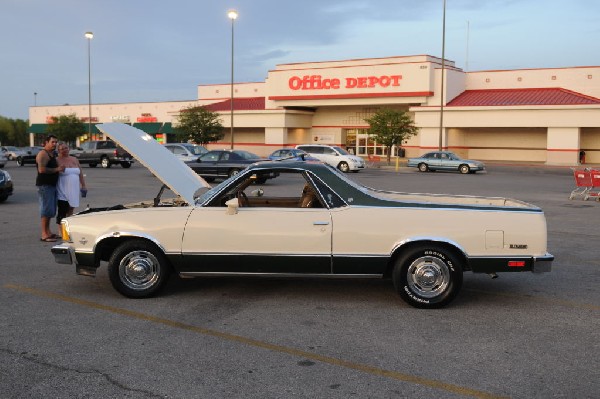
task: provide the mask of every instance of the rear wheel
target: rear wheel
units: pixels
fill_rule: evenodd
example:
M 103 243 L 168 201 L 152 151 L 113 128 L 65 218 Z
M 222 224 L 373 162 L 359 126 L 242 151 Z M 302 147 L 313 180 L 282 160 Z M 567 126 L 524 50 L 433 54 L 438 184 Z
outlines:
M 19 156 L 16 160 L 18 166 L 23 166 L 24 164 L 23 159 L 20 157 Z
M 100 162 L 103 169 L 104 168 L 110 168 L 111 166 L 109 159 L 106 157 L 102 157 Z
M 4 202 L 8 199 L 8 195 L 4 195 L 6 196 L 0 196 L 0 203 Z
M 459 168 L 460 173 L 465 174 L 466 174 L 470 173 L 470 169 L 468 165 L 462 164 L 464 165 L 460 165 Z
M 133 298 L 142 298 L 149 297 L 157 293 L 164 285 L 167 281 L 171 271 L 170 266 L 165 256 L 155 245 L 143 240 L 131 240 L 122 244 L 115 250 L 110 258 L 108 269 L 110 280 L 114 288 L 120 293 L 125 296 Z
M 439 308 L 448 304 L 456 297 L 462 285 L 463 276 L 462 267 L 458 258 L 453 252 L 434 244 L 424 245 L 412 247 L 397 259 L 392 275 L 393 282 L 396 290 L 403 300 L 412 306 L 419 308 Z
M 130 168 L 132 165 L 132 163 L 127 161 L 123 162 L 121 162 L 121 166 L 124 168 Z
M 424 163 L 420 163 L 418 166 L 419 171 L 423 172 L 427 172 L 429 169 L 428 165 Z
M 350 169 L 348 163 L 344 162 L 340 162 L 338 166 L 338 169 L 343 172 L 346 173 L 350 171 Z

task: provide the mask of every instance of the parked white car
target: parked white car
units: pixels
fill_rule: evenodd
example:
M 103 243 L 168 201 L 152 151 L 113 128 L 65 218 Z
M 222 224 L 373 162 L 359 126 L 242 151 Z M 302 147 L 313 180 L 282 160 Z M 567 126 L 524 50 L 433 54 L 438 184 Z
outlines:
M 74 264 L 78 274 L 94 276 L 102 261 L 108 262 L 108 275 L 115 289 L 125 296 L 139 298 L 158 294 L 172 271 L 183 277 L 224 276 L 265 276 L 313 278 L 390 278 L 400 296 L 410 305 L 421 308 L 438 308 L 450 303 L 460 291 L 465 271 L 494 274 L 501 272 L 549 272 L 554 258 L 547 250 L 546 220 L 543 211 L 534 205 L 512 199 L 466 196 L 401 193 L 377 190 L 360 185 L 336 169 L 321 162 L 299 161 L 266 161 L 254 163 L 213 188 L 199 176 L 144 132 L 127 125 L 111 123 L 98 125 L 99 129 L 131 153 L 178 196 L 174 198 L 162 198 L 160 194 L 153 200 L 131 204 L 88 209 L 62 221 L 62 235 L 64 242 L 51 248 L 57 263 Z M 263 185 L 255 184 L 274 174 L 278 174 Z
M 361 169 L 365 169 L 365 162 L 363 158 L 351 154 L 339 146 L 335 146 L 318 144 L 301 144 L 303 145 L 298 145 L 294 148 L 300 149 L 308 153 L 312 156 L 338 169 L 343 172 L 347 172 L 351 171 L 356 173 Z
M 176 157 L 184 162 L 195 162 L 198 158 L 200 156 L 208 152 L 208 150 L 203 146 L 194 144 L 186 143 L 168 143 L 163 146 L 166 148 L 176 156 Z
M 18 157 L 26 154 L 26 152 L 24 149 L 13 146 L 4 146 L 2 147 L 1 148 L 1 152 L 5 155 L 8 160 L 16 160 Z

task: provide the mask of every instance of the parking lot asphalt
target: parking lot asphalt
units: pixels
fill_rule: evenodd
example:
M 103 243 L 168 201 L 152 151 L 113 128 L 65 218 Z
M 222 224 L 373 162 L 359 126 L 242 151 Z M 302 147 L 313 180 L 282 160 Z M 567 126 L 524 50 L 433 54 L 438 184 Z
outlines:
M 72 266 L 55 264 L 49 244 L 40 242 L 34 166 L 19 167 L 11 162 L 4 168 L 12 175 L 16 191 L 0 208 L 0 398 L 223 398 L 460 398 L 464 397 L 487 398 L 596 398 L 600 388 L 600 202 L 567 199 L 574 186 L 571 168 L 489 164 L 487 172 L 470 175 L 451 173 L 422 173 L 406 168 L 371 168 L 349 176 L 371 187 L 400 191 L 463 194 L 510 197 L 531 202 L 543 208 L 547 216 L 549 251 L 556 256 L 552 272 L 536 276 L 528 273 L 503 274 L 497 279 L 466 273 L 462 292 L 448 308 L 430 311 L 411 308 L 396 295 L 390 282 L 374 280 L 308 280 L 221 278 L 182 280 L 173 278 L 162 296 L 144 300 L 129 300 L 113 291 L 103 266 L 95 279 L 76 275 Z M 82 206 L 107 206 L 155 197 L 161 185 L 156 178 L 137 163 L 131 168 L 84 168 L 89 194 Z

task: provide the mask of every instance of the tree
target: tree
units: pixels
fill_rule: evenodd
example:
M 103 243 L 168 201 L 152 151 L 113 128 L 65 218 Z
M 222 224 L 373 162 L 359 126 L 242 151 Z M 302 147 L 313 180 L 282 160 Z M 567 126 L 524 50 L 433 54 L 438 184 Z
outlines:
M 75 114 L 71 114 L 69 115 L 62 115 L 58 117 L 52 117 L 52 123 L 48 125 L 46 130 L 48 135 L 53 134 L 60 140 L 70 143 L 74 143 L 78 137 L 85 133 L 85 126 Z
M 198 107 L 192 106 L 181 110 L 178 121 L 180 122 L 176 128 L 176 134 L 179 140 L 184 141 L 190 140 L 198 144 L 205 145 L 211 142 L 218 141 L 224 137 L 223 127 L 218 113 L 212 112 L 201 106 Z
M 372 117 L 365 120 L 369 125 L 368 133 L 374 138 L 376 142 L 385 146 L 387 150 L 387 157 L 388 165 L 390 162 L 392 145 L 400 146 L 404 141 L 418 133 L 418 127 L 415 126 L 413 120 L 405 111 L 386 108 L 381 108 Z
M 28 125 L 27 121 L 20 119 L 11 119 L 0 116 L 0 142 L 4 145 L 24 146 L 28 145 L 29 141 L 27 131 Z

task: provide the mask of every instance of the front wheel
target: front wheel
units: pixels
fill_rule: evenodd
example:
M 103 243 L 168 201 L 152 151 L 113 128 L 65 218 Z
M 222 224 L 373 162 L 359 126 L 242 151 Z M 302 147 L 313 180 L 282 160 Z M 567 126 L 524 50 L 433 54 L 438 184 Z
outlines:
M 466 174 L 470 173 L 470 169 L 468 165 L 463 165 L 465 164 L 461 165 L 460 165 L 459 169 L 460 173 L 465 174 Z
M 152 296 L 158 292 L 164 285 L 167 281 L 171 271 L 170 266 L 164 254 L 155 245 L 143 240 L 131 240 L 122 244 L 115 250 L 110 258 L 108 267 L 109 277 L 113 286 L 118 292 L 127 297 L 134 298 L 143 298 Z
M 24 164 L 23 159 L 20 157 L 19 156 L 16 160 L 18 166 L 23 166 Z
M 440 308 L 448 304 L 456 297 L 462 285 L 463 276 L 462 267 L 459 260 L 452 252 L 436 244 L 417 246 L 409 250 L 398 258 L 393 269 L 392 277 L 395 288 L 404 301 L 416 308 Z
M 238 169 L 234 169 L 236 168 L 229 170 L 228 176 L 231 177 L 238 174 L 241 171 Z
M 346 173 L 348 173 L 350 170 L 348 163 L 344 162 L 340 162 L 338 166 L 338 169 L 343 172 Z

